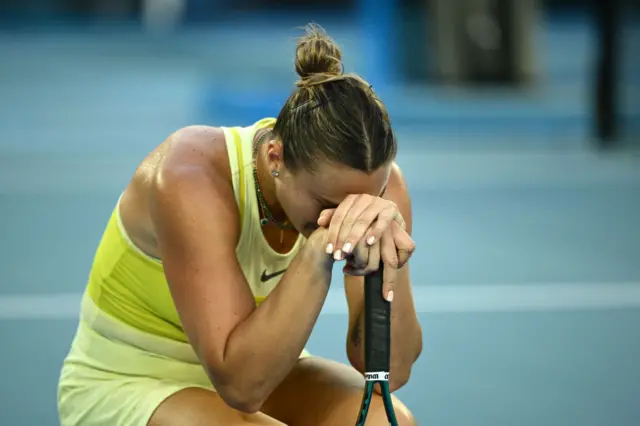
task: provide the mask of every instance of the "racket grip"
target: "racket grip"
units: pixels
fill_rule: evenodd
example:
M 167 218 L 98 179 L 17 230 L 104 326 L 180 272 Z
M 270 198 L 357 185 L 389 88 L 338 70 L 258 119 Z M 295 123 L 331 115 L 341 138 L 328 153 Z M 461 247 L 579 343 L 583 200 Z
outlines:
M 383 377 L 364 377 L 370 380 L 388 380 L 388 376 L 390 364 L 390 315 L 391 307 L 389 302 L 385 300 L 382 293 L 383 283 L 383 264 L 382 261 L 377 271 L 365 276 L 364 299 L 364 307 L 365 373 L 372 375 L 383 373 Z

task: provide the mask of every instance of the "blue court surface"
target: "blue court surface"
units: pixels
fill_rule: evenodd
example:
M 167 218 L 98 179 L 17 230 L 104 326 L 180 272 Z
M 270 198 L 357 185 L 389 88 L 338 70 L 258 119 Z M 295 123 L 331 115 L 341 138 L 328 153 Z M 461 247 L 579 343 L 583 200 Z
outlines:
M 414 234 L 418 249 L 412 261 L 412 277 L 416 302 L 424 332 L 424 350 L 408 385 L 398 392 L 423 426 L 638 426 L 640 418 L 640 156 L 631 152 L 595 153 L 583 125 L 587 108 L 584 76 L 561 84 L 563 99 L 546 101 L 554 86 L 540 89 L 539 101 L 521 121 L 538 132 L 500 125 L 503 115 L 489 113 L 491 104 L 504 110 L 524 100 L 478 94 L 437 95 L 446 98 L 441 114 L 451 124 L 440 126 L 436 134 L 408 125 L 399 127 L 400 161 L 413 196 Z M 228 48 L 249 49 L 246 43 L 225 47 L 211 35 L 212 57 L 204 47 L 198 56 L 190 43 L 162 44 L 132 36 L 88 37 L 58 33 L 54 35 L 4 34 L 0 38 L 0 57 L 11 58 L 0 65 L 0 253 L 2 276 L 0 283 L 0 391 L 0 424 L 8 426 L 56 426 L 56 386 L 59 370 L 75 330 L 79 300 L 97 243 L 114 204 L 140 159 L 173 129 L 197 122 L 234 125 L 250 124 L 241 112 L 237 122 L 218 122 L 210 102 L 212 80 L 230 77 L 231 62 L 213 60 Z M 313 353 L 345 362 L 346 307 L 339 275 L 308 346 Z M 285 59 L 259 62 L 265 71 L 253 77 L 283 79 L 291 66 L 289 52 L 279 44 L 271 49 Z M 462 110 L 485 104 L 486 121 L 475 135 L 464 129 L 464 113 L 455 125 L 456 98 Z M 578 119 L 553 128 L 542 125 L 561 114 Z M 564 72 L 562 51 L 550 50 L 547 57 Z M 564 41 L 580 36 L 560 28 L 553 37 Z M 260 34 L 243 31 L 248 40 L 260 40 Z M 545 105 L 565 105 L 551 115 Z M 252 76 L 247 65 L 236 73 Z M 191 40 L 205 45 L 202 33 Z M 638 97 L 625 101 L 633 107 Z

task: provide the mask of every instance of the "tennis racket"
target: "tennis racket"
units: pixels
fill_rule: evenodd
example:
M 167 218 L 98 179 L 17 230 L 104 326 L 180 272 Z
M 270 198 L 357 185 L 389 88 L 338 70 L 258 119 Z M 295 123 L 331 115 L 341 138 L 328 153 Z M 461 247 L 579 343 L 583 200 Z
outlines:
M 365 388 L 361 406 L 357 421 L 356 426 L 364 426 L 368 413 L 373 394 L 375 384 L 380 383 L 385 410 L 390 426 L 398 426 L 392 403 L 391 394 L 389 388 L 390 344 L 390 303 L 385 300 L 382 295 L 383 281 L 383 263 L 377 271 L 365 276 L 364 297 L 364 338 L 365 350 L 364 354 L 365 370 Z

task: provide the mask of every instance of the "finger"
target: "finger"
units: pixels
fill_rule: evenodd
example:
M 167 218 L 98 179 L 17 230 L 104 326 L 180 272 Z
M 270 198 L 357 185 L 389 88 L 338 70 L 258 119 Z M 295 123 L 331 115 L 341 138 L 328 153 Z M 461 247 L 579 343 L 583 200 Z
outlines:
M 398 269 L 400 269 L 406 265 L 410 258 L 412 254 L 413 253 L 406 250 L 398 249 L 397 253 L 398 261 Z
M 397 269 L 390 267 L 385 267 L 383 271 L 383 296 L 388 302 L 392 302 L 394 298 L 394 292 L 396 284 Z
M 368 263 L 366 269 L 371 272 L 378 270 L 380 264 L 381 254 L 381 244 L 376 244 L 372 246 L 369 246 L 368 257 Z
M 336 243 L 336 247 L 341 248 L 343 253 L 350 253 L 359 242 L 366 230 L 376 217 L 377 213 L 366 215 L 375 206 L 377 198 L 365 194 L 357 195 L 356 201 L 352 205 L 342 222 Z M 353 233 L 354 227 L 362 227 L 364 222 L 364 228 L 359 238 L 349 238 Z
M 385 266 L 386 267 L 390 267 L 394 269 L 398 269 L 398 262 L 396 246 L 391 231 L 387 230 L 383 235 L 379 243 L 380 247 L 380 251 L 381 259 Z
M 372 248 L 363 243 L 359 243 L 353 251 L 349 257 L 351 265 L 356 268 L 363 269 L 367 268 L 369 262 L 370 250 Z
M 378 219 L 380 213 L 390 206 L 391 202 L 377 197 L 372 197 L 370 196 L 368 204 L 358 217 L 354 217 L 354 221 L 350 222 L 348 227 L 343 227 L 341 230 L 341 238 L 344 239 L 345 245 L 352 246 L 363 240 L 367 241 L 365 237 L 368 231 Z
M 336 209 L 326 209 L 321 212 L 317 221 L 317 224 L 322 227 L 328 227 L 334 214 Z
M 349 195 L 341 202 L 335 210 L 329 225 L 327 239 L 327 245 L 326 250 L 327 254 L 333 253 L 335 260 L 342 260 L 343 258 L 342 251 L 336 247 L 336 241 L 339 234 L 341 225 L 344 218 L 348 212 L 356 197 L 352 195 Z
M 413 240 L 407 232 L 400 228 L 400 224 L 394 223 L 391 227 L 393 238 L 396 249 L 398 260 L 398 269 L 403 267 L 408 261 L 411 256 L 415 250 L 416 246 Z
M 384 232 L 387 230 L 398 214 L 397 206 L 392 202 L 386 200 L 386 208 L 376 213 L 376 220 L 365 234 L 367 243 L 371 245 L 380 240 Z
M 346 269 L 343 269 L 347 275 L 364 276 L 369 274 L 378 270 L 380 266 L 380 245 L 369 246 L 362 240 L 356 247 L 352 255 L 347 260 Z
M 398 260 L 395 244 L 393 240 L 393 236 L 390 230 L 384 233 L 380 241 L 380 251 L 382 260 L 385 266 L 383 276 L 383 296 L 387 301 L 391 302 L 393 298 L 396 281 Z

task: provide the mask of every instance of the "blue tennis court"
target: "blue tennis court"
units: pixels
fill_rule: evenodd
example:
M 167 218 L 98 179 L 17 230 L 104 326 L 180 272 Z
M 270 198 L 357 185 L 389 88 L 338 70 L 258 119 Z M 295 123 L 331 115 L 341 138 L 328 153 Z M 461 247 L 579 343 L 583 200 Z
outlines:
M 433 88 L 431 105 L 420 106 L 443 120 L 433 133 L 424 126 L 399 125 L 400 163 L 407 178 L 414 202 L 414 234 L 418 247 L 411 267 L 416 300 L 424 332 L 424 350 L 409 384 L 399 392 L 422 426 L 634 426 L 640 424 L 640 183 L 640 156 L 631 152 L 595 153 L 583 125 L 587 115 L 585 77 L 557 84 L 561 100 L 552 102 L 553 83 L 532 103 L 510 95 L 448 94 Z M 213 59 L 260 37 L 260 32 L 245 28 L 209 34 L 189 34 L 181 41 L 162 43 L 125 33 L 115 36 L 65 34 L 0 34 L 0 65 L 0 236 L 0 255 L 3 276 L 0 282 L 1 402 L 3 426 L 56 426 L 56 386 L 58 372 L 74 332 L 79 300 L 100 235 L 116 200 L 139 160 L 173 129 L 191 123 L 243 124 L 253 109 L 238 109 L 238 122 L 219 122 L 208 100 L 226 76 L 241 82 L 254 74 L 244 64 L 218 63 Z M 308 348 L 315 354 L 345 361 L 344 344 L 347 320 L 341 281 L 338 276 Z M 274 42 L 269 52 L 277 58 L 261 63 L 283 82 L 291 63 L 287 46 Z M 491 115 L 491 104 L 505 110 L 528 107 L 530 112 L 510 127 L 504 113 Z M 559 24 L 548 47 L 583 35 Z M 566 71 L 560 46 L 547 52 L 560 75 Z M 246 42 L 220 47 L 220 36 L 236 32 Z M 627 103 L 636 105 L 639 86 L 629 83 Z M 392 111 L 410 108 L 396 100 L 388 106 Z M 335 25 L 349 45 L 355 36 Z M 576 54 L 584 60 L 590 54 L 577 43 Z M 485 106 L 484 122 L 477 114 Z

